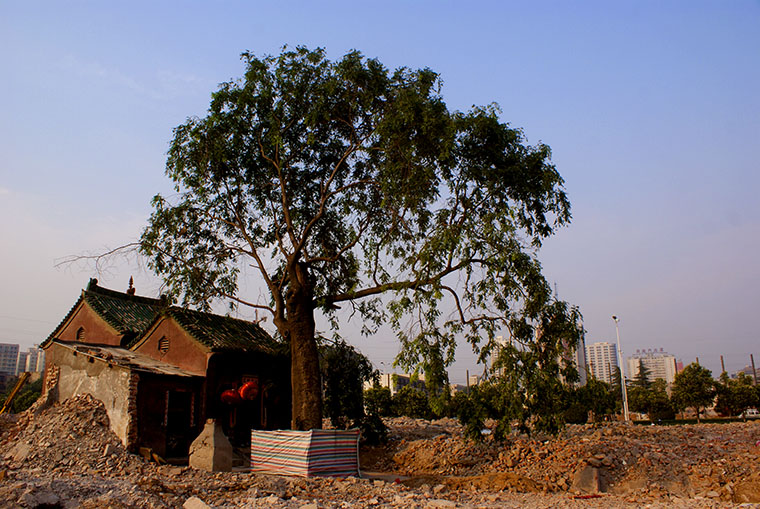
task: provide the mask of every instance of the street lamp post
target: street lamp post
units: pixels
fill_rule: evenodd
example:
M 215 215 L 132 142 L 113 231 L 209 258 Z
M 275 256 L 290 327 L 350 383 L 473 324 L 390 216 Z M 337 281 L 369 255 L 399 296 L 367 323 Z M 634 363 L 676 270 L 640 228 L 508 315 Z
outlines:
M 617 339 L 618 361 L 619 363 L 621 387 L 622 391 L 623 403 L 624 421 L 629 422 L 629 415 L 627 393 L 625 381 L 625 376 L 619 330 L 618 322 L 619 320 L 617 316 L 613 315 L 612 318 L 615 323 Z

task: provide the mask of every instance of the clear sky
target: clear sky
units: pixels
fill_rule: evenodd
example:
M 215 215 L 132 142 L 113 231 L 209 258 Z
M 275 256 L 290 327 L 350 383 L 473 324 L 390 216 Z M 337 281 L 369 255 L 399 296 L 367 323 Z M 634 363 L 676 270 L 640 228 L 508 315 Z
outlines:
M 548 279 L 556 284 L 560 297 L 579 306 L 585 318 L 586 342 L 615 341 L 614 313 L 619 316 L 624 353 L 661 346 L 688 364 L 696 358 L 718 375 L 721 353 L 730 372 L 747 365 L 752 352 L 760 366 L 759 294 L 760 284 L 760 1 L 722 1 L 512 2 L 506 1 L 266 2 L 221 0 L 200 2 L 3 1 L 0 10 L 0 341 L 30 346 L 44 339 L 69 309 L 94 272 L 89 264 L 56 268 L 55 261 L 76 253 L 96 252 L 136 239 L 150 212 L 151 196 L 172 189 L 163 172 L 171 130 L 191 115 L 203 115 L 218 84 L 241 76 L 240 53 L 277 54 L 283 45 L 323 46 L 334 59 L 355 48 L 389 66 L 429 67 L 443 75 L 443 96 L 452 110 L 498 102 L 506 122 L 523 129 L 530 143 L 548 143 L 573 205 L 573 223 L 547 242 L 540 254 Z M 98 276 L 103 286 L 124 290 L 132 274 L 139 294 L 156 296 L 161 284 L 132 260 L 124 260 Z M 397 349 L 391 337 L 351 338 L 377 365 L 390 362 Z M 465 370 L 476 371 L 471 354 L 462 346 L 451 378 L 463 383 Z

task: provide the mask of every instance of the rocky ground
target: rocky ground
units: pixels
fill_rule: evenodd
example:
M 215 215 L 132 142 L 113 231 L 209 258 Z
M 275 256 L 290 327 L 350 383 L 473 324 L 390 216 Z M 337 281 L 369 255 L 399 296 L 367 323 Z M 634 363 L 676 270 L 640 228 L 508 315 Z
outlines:
M 102 405 L 88 396 L 80 396 L 43 410 L 32 411 L 0 421 L 0 507 L 129 508 L 279 507 L 284 508 L 412 507 L 423 508 L 471 507 L 724 507 L 737 505 L 760 508 L 760 421 L 744 423 L 641 427 L 618 424 L 599 426 L 571 426 L 558 438 L 516 435 L 506 442 L 474 444 L 464 440 L 455 420 L 423 421 L 402 418 L 389 420 L 390 440 L 385 447 L 362 448 L 361 459 L 364 478 L 335 479 L 325 478 L 304 479 L 249 474 L 245 472 L 209 473 L 185 467 L 159 465 L 127 452 L 108 427 L 108 419 Z

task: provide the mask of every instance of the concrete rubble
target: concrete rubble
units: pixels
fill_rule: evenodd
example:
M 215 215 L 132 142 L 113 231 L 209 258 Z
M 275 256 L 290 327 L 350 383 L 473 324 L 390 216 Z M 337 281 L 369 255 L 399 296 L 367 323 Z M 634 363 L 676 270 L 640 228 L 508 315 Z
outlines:
M 159 465 L 127 452 L 110 429 L 103 405 L 85 394 L 38 412 L 28 412 L 0 421 L 0 507 L 123 508 L 206 508 L 267 507 L 306 509 L 326 508 L 403 507 L 413 508 L 540 507 L 592 508 L 611 507 L 760 507 L 760 422 L 659 427 L 645 427 L 610 424 L 602 426 L 571 426 L 557 438 L 514 435 L 505 443 L 474 444 L 463 439 L 460 426 L 454 420 L 426 421 L 401 418 L 388 420 L 391 441 L 385 446 L 362 448 L 363 478 L 296 478 L 256 475 L 241 471 L 210 472 L 185 466 Z

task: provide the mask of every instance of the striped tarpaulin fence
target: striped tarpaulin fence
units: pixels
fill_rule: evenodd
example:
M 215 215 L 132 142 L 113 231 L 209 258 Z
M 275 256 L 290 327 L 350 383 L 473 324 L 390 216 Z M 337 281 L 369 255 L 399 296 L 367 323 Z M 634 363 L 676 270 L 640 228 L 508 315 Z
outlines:
M 270 431 L 252 430 L 251 451 L 251 468 L 253 472 L 299 476 L 332 476 L 343 477 L 359 475 L 358 445 L 359 437 L 359 430 L 318 430 L 302 431 L 282 430 Z

